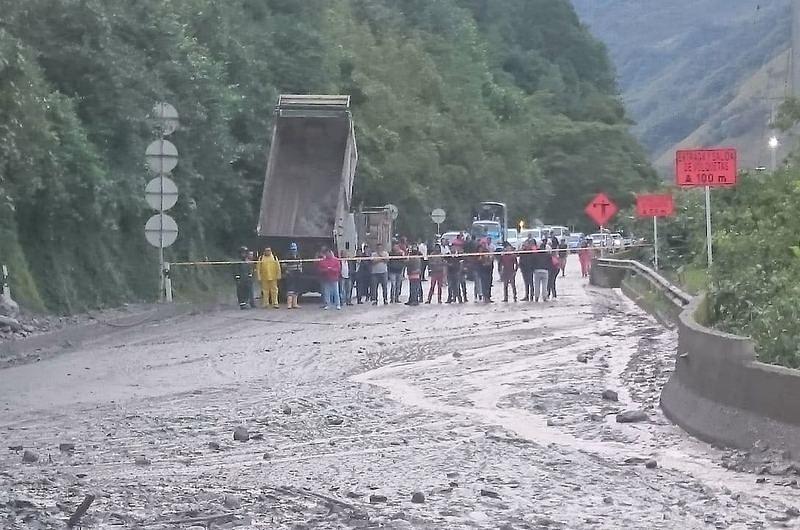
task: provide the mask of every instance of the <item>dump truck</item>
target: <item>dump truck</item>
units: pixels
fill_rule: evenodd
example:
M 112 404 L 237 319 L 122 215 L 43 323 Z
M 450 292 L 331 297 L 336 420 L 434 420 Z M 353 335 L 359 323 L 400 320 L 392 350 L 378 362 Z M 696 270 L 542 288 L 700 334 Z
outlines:
M 274 122 L 257 230 L 260 247 L 270 246 L 279 258 L 286 258 L 290 243 L 297 243 L 301 258 L 316 258 L 322 246 L 352 254 L 356 252 L 357 242 L 355 216 L 351 212 L 352 191 L 358 159 L 357 147 L 350 107 L 350 95 L 281 95 L 275 108 Z M 321 291 L 314 265 L 306 262 L 298 286 L 301 293 Z
M 366 244 L 373 252 L 379 244 L 383 245 L 389 251 L 393 235 L 393 216 L 391 208 L 388 204 L 388 206 L 367 208 L 361 207 L 355 215 L 356 232 L 359 246 Z

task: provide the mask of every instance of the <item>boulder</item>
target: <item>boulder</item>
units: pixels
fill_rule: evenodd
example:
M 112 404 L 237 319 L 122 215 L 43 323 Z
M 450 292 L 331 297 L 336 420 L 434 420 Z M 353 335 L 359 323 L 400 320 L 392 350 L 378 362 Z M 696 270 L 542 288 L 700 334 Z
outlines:
M 640 410 L 630 410 L 617 414 L 616 419 L 616 423 L 635 423 L 647 421 L 649 420 L 649 416 L 644 411 Z
M 234 431 L 233 436 L 235 441 L 245 442 L 249 440 L 250 438 L 249 430 L 243 426 L 237 426 Z
M 619 400 L 617 392 L 613 390 L 607 389 L 602 392 L 602 397 L 604 400 L 616 402 Z
M 411 502 L 417 504 L 421 504 L 425 502 L 425 495 L 421 492 L 417 492 L 413 493 L 411 498 Z

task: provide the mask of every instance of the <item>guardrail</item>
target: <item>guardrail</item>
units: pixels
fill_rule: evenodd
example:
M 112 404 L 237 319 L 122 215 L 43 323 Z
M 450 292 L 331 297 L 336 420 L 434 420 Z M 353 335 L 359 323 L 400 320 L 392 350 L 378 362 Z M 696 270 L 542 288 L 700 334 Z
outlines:
M 638 274 L 646 279 L 655 287 L 660 290 L 674 303 L 679 307 L 684 307 L 689 305 L 694 297 L 675 286 L 668 280 L 654 270 L 634 260 L 629 260 L 606 258 L 599 258 L 595 260 L 595 266 L 616 269 L 623 269 Z

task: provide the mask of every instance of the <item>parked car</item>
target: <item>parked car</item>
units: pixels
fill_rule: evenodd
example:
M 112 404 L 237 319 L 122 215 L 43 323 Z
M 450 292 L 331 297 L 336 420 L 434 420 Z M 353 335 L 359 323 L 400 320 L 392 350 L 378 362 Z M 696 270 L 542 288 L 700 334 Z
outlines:
M 609 233 L 610 241 L 610 246 L 616 249 L 620 249 L 624 248 L 624 244 L 623 237 L 620 233 Z
M 506 241 L 510 243 L 514 248 L 517 248 L 519 238 L 519 234 L 517 228 L 510 228 L 505 232 L 507 232 Z
M 577 233 L 571 233 L 567 238 L 567 245 L 570 250 L 577 250 L 581 245 L 585 238 L 585 234 L 579 232 Z
M 531 236 L 539 244 L 543 236 L 541 229 L 537 228 L 530 228 L 528 229 L 523 229 L 519 234 L 515 248 L 519 249 L 526 240 Z
M 606 233 L 593 233 L 588 238 L 591 242 L 593 247 L 610 247 L 610 234 Z
M 440 240 L 441 241 L 447 244 L 447 246 L 451 246 L 452 244 L 457 238 L 459 234 L 463 233 L 459 231 L 450 231 L 452 232 L 447 232 L 441 235 Z
M 553 237 L 553 236 L 557 237 L 561 242 L 570 235 L 570 231 L 567 227 L 563 226 L 548 226 L 548 237 Z

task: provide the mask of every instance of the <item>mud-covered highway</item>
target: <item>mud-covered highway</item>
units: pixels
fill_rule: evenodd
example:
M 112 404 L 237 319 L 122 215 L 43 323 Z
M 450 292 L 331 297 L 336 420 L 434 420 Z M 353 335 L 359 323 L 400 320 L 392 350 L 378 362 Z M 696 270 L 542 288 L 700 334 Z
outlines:
M 592 288 L 574 273 L 560 281 L 561 298 L 549 304 L 515 303 L 373 307 L 357 306 L 338 312 L 322 312 L 309 299 L 300 311 L 222 311 L 118 330 L 0 373 L 0 528 L 61 528 L 87 493 L 97 496 L 82 520 L 83 528 L 533 528 L 751 528 L 792 527 L 797 513 L 796 486 L 725 469 L 722 452 L 690 437 L 663 417 L 658 406 L 658 395 L 673 366 L 676 337 L 617 292 Z M 618 414 L 626 412 L 637 421 L 620 424 Z

